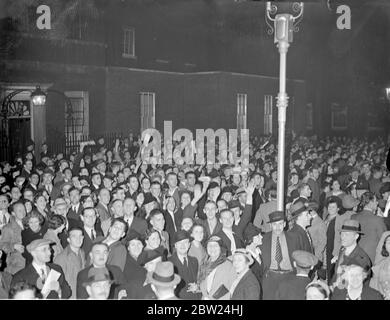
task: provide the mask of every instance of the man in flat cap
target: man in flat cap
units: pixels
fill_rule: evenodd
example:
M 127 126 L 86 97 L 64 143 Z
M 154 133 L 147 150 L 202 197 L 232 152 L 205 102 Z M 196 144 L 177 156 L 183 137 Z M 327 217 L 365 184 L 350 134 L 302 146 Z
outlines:
M 28 264 L 25 268 L 16 273 L 13 278 L 11 283 L 11 287 L 16 283 L 24 281 L 36 287 L 39 291 L 40 298 L 49 299 L 68 299 L 71 295 L 71 289 L 65 278 L 62 268 L 58 264 L 49 263 L 51 256 L 51 252 L 50 247 L 51 241 L 46 239 L 38 239 L 32 241 L 27 247 L 28 252 L 32 255 L 33 259 L 32 263 Z M 58 279 L 47 284 L 45 283 L 49 276 L 49 275 L 53 269 L 55 273 L 60 273 Z
M 83 284 L 88 294 L 88 300 L 107 300 L 110 293 L 111 285 L 113 282 L 108 269 L 104 267 L 105 268 L 91 268 L 88 272 L 88 278 Z
M 276 292 L 280 283 L 286 280 L 293 271 L 292 257 L 292 253 L 296 248 L 296 237 L 283 231 L 286 225 L 285 216 L 284 212 L 280 211 L 275 211 L 269 215 L 269 222 L 272 228 L 272 231 L 265 234 L 260 249 L 262 253 L 264 272 L 262 288 L 263 288 L 263 300 L 274 300 Z
M 344 265 L 348 266 L 349 265 L 356 264 L 362 266 L 365 271 L 369 271 L 372 265 L 372 263 L 368 255 L 358 244 L 358 240 L 361 234 L 362 234 L 360 224 L 358 221 L 349 219 L 344 222 L 341 231 L 341 248 L 337 260 L 335 267 L 335 273 L 332 279 L 329 279 L 330 283 L 334 283 L 342 271 L 340 267 Z
M 310 271 L 316 266 L 318 262 L 318 258 L 314 255 L 306 251 L 297 250 L 292 253 L 293 263 L 296 270 L 296 274 L 290 276 L 290 278 L 286 280 L 279 284 L 279 287 L 276 293 L 276 300 L 305 300 L 306 291 L 306 287 L 311 281 L 309 277 Z

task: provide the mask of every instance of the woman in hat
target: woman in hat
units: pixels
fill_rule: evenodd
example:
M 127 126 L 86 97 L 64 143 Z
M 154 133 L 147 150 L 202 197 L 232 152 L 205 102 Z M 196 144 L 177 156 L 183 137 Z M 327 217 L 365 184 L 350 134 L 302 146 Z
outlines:
M 140 264 L 139 258 L 143 250 L 144 246 L 140 235 L 136 231 L 130 230 L 130 237 L 128 238 L 127 247 L 128 252 L 127 254 L 125 266 L 123 272 L 127 282 L 131 281 L 131 280 L 139 278 L 143 278 L 146 274 L 145 270 Z
M 192 239 L 189 251 L 188 250 L 188 255 L 197 258 L 198 262 L 198 265 L 201 266 L 207 258 L 207 253 L 202 243 L 204 239 L 205 231 L 204 233 L 204 228 L 202 225 L 198 224 L 194 224 L 190 230 L 190 234 Z
M 232 284 L 231 288 L 229 289 L 231 296 L 231 300 L 259 300 L 260 296 L 261 288 L 259 282 L 250 269 L 250 266 L 253 264 L 254 260 L 250 252 L 245 249 L 237 249 L 232 256 L 232 263 L 237 275 Z
M 202 300 L 230 300 L 230 289 L 234 279 L 237 277 L 232 263 L 226 258 L 226 249 L 222 247 L 222 240 L 217 236 L 212 236 L 207 242 L 207 250 L 208 258 L 200 268 L 198 278 L 199 287 L 202 293 Z
M 127 294 L 126 299 L 156 299 L 154 292 L 148 279 L 148 274 L 152 274 L 155 270 L 158 263 L 164 260 L 162 256 L 162 253 L 157 250 L 149 250 L 142 253 L 139 257 L 139 262 L 141 266 L 143 266 L 146 271 L 143 277 L 135 277 L 124 285 L 119 288 L 118 292 L 124 289 Z
M 342 275 L 338 279 L 332 295 L 332 300 L 383 300 L 381 294 L 376 290 L 370 288 L 366 280 L 368 276 L 368 272 L 361 266 L 356 264 L 351 264 L 353 265 L 344 266 L 344 271 Z
M 328 286 L 325 282 L 318 280 L 317 280 L 310 283 L 306 286 L 306 300 L 329 300 L 330 296 L 330 290 Z

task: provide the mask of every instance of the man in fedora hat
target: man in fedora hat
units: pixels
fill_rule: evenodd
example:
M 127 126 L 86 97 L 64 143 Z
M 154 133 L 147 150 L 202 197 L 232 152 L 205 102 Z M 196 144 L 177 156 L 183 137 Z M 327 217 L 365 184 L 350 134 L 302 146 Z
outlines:
M 114 282 L 110 289 L 109 299 L 114 299 L 117 295 L 118 287 L 124 284 L 126 280 L 123 273 L 119 267 L 117 266 L 107 264 L 108 257 L 109 251 L 107 244 L 101 242 L 97 242 L 93 244 L 90 254 L 89 255 L 90 265 L 79 272 L 77 276 L 77 288 L 76 295 L 77 299 L 88 299 L 88 293 L 83 283 L 85 283 L 89 277 L 89 271 L 94 268 L 104 268 L 108 270 Z
M 88 276 L 87 280 L 83 284 L 84 288 L 85 287 L 88 294 L 88 300 L 107 300 L 109 296 L 110 292 L 111 285 L 113 281 L 107 268 L 91 268 L 88 272 Z
M 194 257 L 188 256 L 188 251 L 190 247 L 190 235 L 185 230 L 180 230 L 175 233 L 173 241 L 175 249 L 176 249 L 172 256 L 168 259 L 173 263 L 175 271 L 181 278 L 181 283 L 177 286 L 176 291 L 177 296 L 183 299 L 194 300 L 199 300 L 201 297 L 199 293 L 196 293 L 197 289 L 197 284 L 196 286 L 198 271 L 198 260 Z
M 312 217 L 309 212 L 307 205 L 300 201 L 298 201 L 291 205 L 290 211 L 291 213 L 291 218 L 295 220 L 295 224 L 294 225 L 289 232 L 292 235 L 297 238 L 297 245 L 298 245 L 297 249 L 306 251 L 314 254 L 314 251 L 311 237 L 307 229 L 311 224 Z
M 71 295 L 71 289 L 65 278 L 62 268 L 58 264 L 49 263 L 51 256 L 51 252 L 50 247 L 51 241 L 46 239 L 38 239 L 32 241 L 27 247 L 27 251 L 31 254 L 33 258 L 32 262 L 23 269 L 16 273 L 13 278 L 11 283 L 11 287 L 16 283 L 24 281 L 38 288 L 40 296 L 45 299 L 68 299 Z M 45 287 L 45 283 L 49 276 L 51 269 L 60 274 L 57 280 L 49 282 Z
M 180 276 L 174 273 L 174 266 L 172 262 L 168 261 L 166 262 L 161 262 L 157 263 L 156 267 L 154 272 L 147 275 L 147 279 L 150 283 L 153 291 L 154 291 L 159 301 L 160 300 L 181 300 L 175 296 L 175 289 L 181 280 Z
M 274 211 L 269 216 L 269 222 L 271 225 L 272 231 L 264 234 L 263 241 L 260 247 L 262 254 L 264 268 L 263 285 L 262 283 L 263 291 L 263 300 L 274 300 L 276 291 L 280 283 L 287 279 L 289 274 L 293 273 L 292 252 L 297 248 L 296 237 L 287 232 L 283 232 L 286 225 L 285 216 L 284 212 L 280 211 Z
M 371 268 L 372 264 L 371 260 L 367 254 L 357 243 L 360 236 L 362 234 L 360 224 L 358 221 L 349 219 L 344 222 L 341 231 L 341 248 L 337 260 L 335 267 L 335 273 L 332 279 L 329 279 L 330 283 L 333 283 L 341 272 L 340 266 L 347 265 L 357 264 L 363 267 L 367 271 Z
M 297 250 L 292 253 L 293 263 L 296 270 L 296 274 L 290 276 L 290 278 L 280 284 L 278 289 L 276 293 L 276 300 L 305 300 L 306 291 L 306 287 L 311 281 L 309 275 L 310 271 L 316 266 L 318 262 L 318 258 L 314 255 L 306 251 L 301 250 Z
M 378 202 L 375 195 L 371 192 L 367 192 L 361 196 L 361 206 L 364 209 L 351 216 L 351 219 L 355 220 L 359 222 L 363 232 L 359 242 L 359 246 L 367 253 L 371 261 L 375 261 L 376 248 L 380 239 L 382 235 L 387 229 L 384 221 L 382 217 L 377 216 L 376 211 L 377 213 Z
M 337 259 L 341 246 L 341 228 L 345 221 L 350 219 L 352 215 L 356 212 L 356 209 L 360 201 L 356 199 L 351 195 L 345 195 L 342 200 L 336 196 L 331 196 L 327 199 L 326 203 L 326 207 L 328 214 L 326 219 L 328 227 L 327 232 L 327 241 L 326 252 L 328 279 L 331 279 L 333 276 L 335 264 L 334 263 Z M 339 212 L 343 208 L 347 211 L 340 215 Z

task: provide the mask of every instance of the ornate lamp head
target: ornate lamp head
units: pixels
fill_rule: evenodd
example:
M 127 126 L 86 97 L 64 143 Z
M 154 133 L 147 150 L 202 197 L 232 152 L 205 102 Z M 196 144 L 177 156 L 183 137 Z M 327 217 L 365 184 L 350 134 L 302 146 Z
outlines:
M 303 2 L 294 2 L 292 8 L 293 12 L 298 14 L 295 16 L 291 14 L 277 14 L 278 8 L 276 4 L 272 4 L 269 0 L 266 5 L 266 13 L 265 17 L 266 23 L 268 27 L 267 33 L 270 35 L 274 34 L 274 43 L 283 42 L 293 42 L 293 32 L 299 31 L 298 25 L 303 18 L 304 6 Z

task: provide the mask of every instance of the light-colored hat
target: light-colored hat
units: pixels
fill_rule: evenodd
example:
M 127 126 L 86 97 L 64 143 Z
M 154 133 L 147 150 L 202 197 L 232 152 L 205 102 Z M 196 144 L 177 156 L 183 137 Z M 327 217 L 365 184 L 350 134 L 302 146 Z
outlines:
M 36 249 L 41 246 L 48 245 L 52 244 L 53 242 L 51 240 L 45 239 L 37 239 L 35 240 L 34 240 L 26 247 L 28 252 L 30 252 L 30 253 Z
M 355 232 L 361 234 L 363 234 L 362 230 L 361 232 L 361 227 L 359 222 L 355 220 L 349 219 L 344 222 L 341 229 L 341 232 Z
M 148 281 L 152 284 L 159 286 L 166 287 L 172 287 L 176 285 L 181 281 L 181 277 L 178 275 L 174 273 L 174 267 L 172 262 L 168 261 L 164 262 L 158 262 L 156 265 L 155 271 L 152 273 L 148 273 L 146 277 Z
M 315 266 L 318 262 L 318 258 L 314 255 L 309 252 L 301 250 L 297 250 L 292 253 L 292 257 L 298 266 L 302 267 L 303 268 L 309 268 Z
M 238 254 L 241 254 L 247 257 L 249 261 L 249 265 L 252 265 L 254 261 L 254 260 L 250 252 L 247 250 L 243 248 L 238 248 L 240 249 L 236 249 L 232 255 L 231 258 L 232 259 L 234 258 L 232 257 Z

